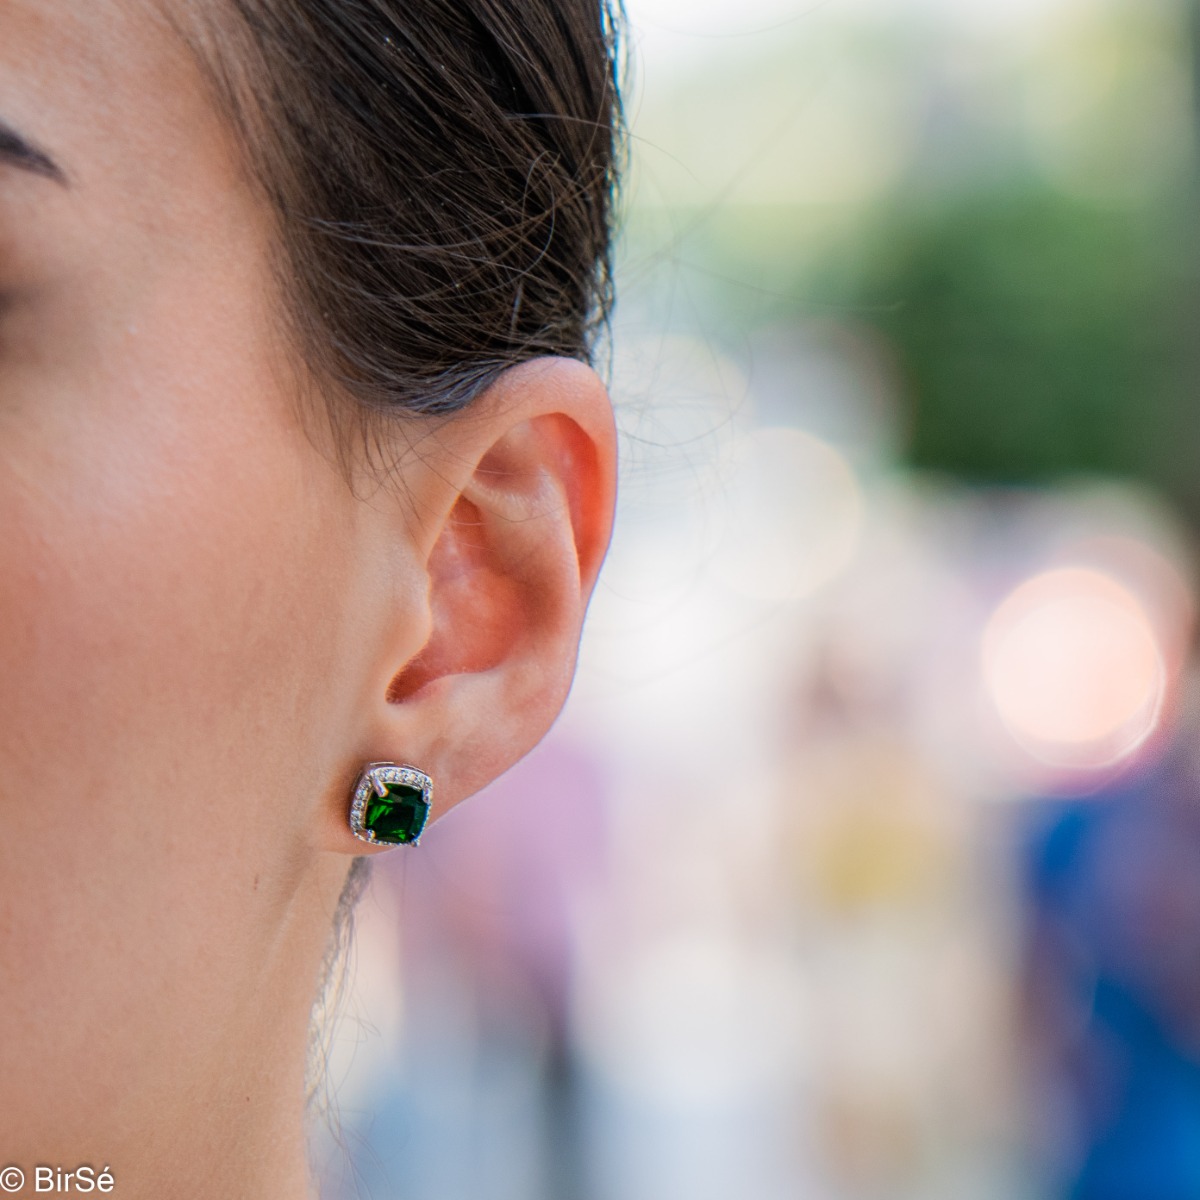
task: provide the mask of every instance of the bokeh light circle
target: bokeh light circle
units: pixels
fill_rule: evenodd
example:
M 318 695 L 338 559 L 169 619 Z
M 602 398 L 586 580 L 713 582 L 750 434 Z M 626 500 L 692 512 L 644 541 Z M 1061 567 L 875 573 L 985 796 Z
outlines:
M 860 486 L 845 457 L 827 443 L 803 431 L 787 427 L 767 427 L 747 435 L 738 448 L 730 497 L 732 518 L 721 557 L 721 571 L 733 589 L 757 599 L 782 600 L 803 598 L 837 576 L 850 561 L 859 542 L 863 503 Z
M 1106 767 L 1134 752 L 1157 727 L 1167 686 L 1167 672 L 1156 629 L 1140 600 L 1113 578 L 1092 568 L 1066 567 L 1044 572 L 1024 582 L 1000 604 L 989 621 L 983 637 L 983 677 L 987 693 L 1007 730 L 1025 750 L 1048 765 L 1082 769 Z

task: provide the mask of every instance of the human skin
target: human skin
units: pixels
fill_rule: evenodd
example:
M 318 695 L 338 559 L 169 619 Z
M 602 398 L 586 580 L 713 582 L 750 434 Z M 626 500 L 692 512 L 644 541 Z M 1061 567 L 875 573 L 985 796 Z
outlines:
M 366 761 L 412 762 L 433 776 L 436 815 L 494 778 L 538 741 L 560 708 L 570 682 L 582 616 L 609 537 L 615 468 L 611 415 L 602 384 L 580 363 L 548 358 L 510 369 L 464 414 L 437 422 L 398 417 L 383 427 L 386 468 L 354 450 L 341 455 L 307 395 L 315 390 L 280 319 L 283 307 L 270 266 L 271 212 L 243 170 L 237 146 L 188 51 L 156 8 L 139 0 L 0 0 L 0 120 L 53 159 L 63 178 L 0 161 L 0 1164 L 111 1167 L 118 1197 L 305 1197 L 303 1093 L 310 1012 L 338 898 L 353 855 L 371 850 L 348 833 L 349 790 Z

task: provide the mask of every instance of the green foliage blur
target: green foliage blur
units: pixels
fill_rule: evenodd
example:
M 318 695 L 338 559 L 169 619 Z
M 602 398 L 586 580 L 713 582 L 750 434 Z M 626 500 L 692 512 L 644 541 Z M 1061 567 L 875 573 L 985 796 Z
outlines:
M 1105 211 L 1032 183 L 1000 193 L 973 193 L 914 216 L 899 214 L 859 283 L 862 308 L 895 350 L 911 409 L 908 459 L 915 466 L 945 471 L 977 482 L 1026 483 L 1077 472 L 1129 476 L 1157 484 L 1200 518 L 1200 473 L 1193 468 L 1200 438 L 1195 322 L 1200 314 L 1194 210 L 1187 190 L 1148 203 Z
M 1005 42 L 1003 38 L 892 10 L 853 27 L 807 18 L 768 40 L 757 68 L 744 70 L 737 93 L 716 93 L 718 76 L 699 69 L 676 87 L 673 100 L 649 102 L 641 124 L 652 142 L 660 114 L 677 112 L 679 131 L 662 120 L 663 142 L 686 148 L 680 130 L 702 127 L 708 145 L 696 145 L 672 191 L 669 161 L 655 177 L 657 207 L 633 205 L 632 242 L 662 247 L 661 213 L 670 210 L 668 248 L 705 336 L 731 345 L 764 325 L 828 321 L 852 324 L 876 337 L 895 372 L 907 464 L 976 483 L 1023 486 L 1091 474 L 1134 479 L 1161 490 L 1200 524 L 1200 185 L 1197 181 L 1197 0 L 1094 0 L 1059 9 Z M 720 152 L 732 161 L 741 145 L 751 147 L 727 180 L 707 179 L 706 164 Z

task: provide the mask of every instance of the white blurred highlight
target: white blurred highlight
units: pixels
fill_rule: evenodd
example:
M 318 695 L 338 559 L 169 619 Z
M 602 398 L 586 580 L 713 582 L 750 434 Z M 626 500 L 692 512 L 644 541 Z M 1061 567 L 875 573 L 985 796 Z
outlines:
M 696 932 L 652 942 L 617 971 L 603 970 L 578 1015 L 583 1043 L 591 1059 L 613 1083 L 656 1104 L 691 1108 L 722 1103 L 766 1087 L 785 1085 L 803 1050 L 806 993 L 801 973 L 785 956 L 753 952 L 722 937 Z
M 1001 603 L 989 621 L 983 637 L 983 673 L 986 689 L 1004 725 L 1025 751 L 1049 766 L 1086 770 L 1109 766 L 1132 754 L 1156 730 L 1168 686 L 1168 672 L 1156 627 L 1141 600 L 1110 576 L 1092 568 L 1067 567 L 1046 571 L 1024 582 Z
M 739 446 L 730 496 L 732 518 L 721 559 L 722 570 L 733 589 L 756 599 L 777 601 L 803 598 L 836 577 L 850 562 L 858 545 L 862 523 L 863 497 L 856 477 L 843 456 L 826 443 L 805 432 L 787 427 L 768 427 L 749 434 Z

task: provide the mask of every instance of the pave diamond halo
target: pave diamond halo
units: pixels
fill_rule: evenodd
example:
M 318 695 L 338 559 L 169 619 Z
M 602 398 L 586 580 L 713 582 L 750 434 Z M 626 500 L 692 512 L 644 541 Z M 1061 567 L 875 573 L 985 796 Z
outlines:
M 432 801 L 432 782 L 429 776 L 411 765 L 384 762 L 366 764 L 355 786 L 349 814 L 350 829 L 355 837 L 371 845 L 382 847 L 416 844 L 426 824 Z

